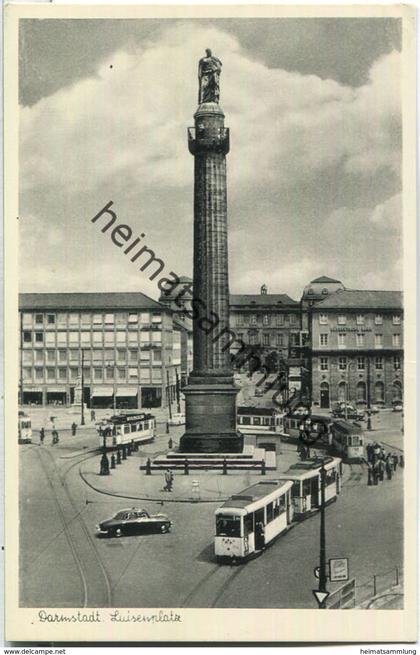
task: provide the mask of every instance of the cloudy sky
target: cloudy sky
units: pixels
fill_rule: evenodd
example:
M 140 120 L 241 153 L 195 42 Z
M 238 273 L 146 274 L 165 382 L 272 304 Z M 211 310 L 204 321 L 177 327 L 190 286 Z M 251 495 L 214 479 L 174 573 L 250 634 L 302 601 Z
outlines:
M 401 222 L 400 25 L 397 19 L 305 19 L 153 20 L 23 20 L 20 29 L 20 286 L 22 291 L 142 291 L 157 298 L 156 282 L 150 282 L 90 219 L 112 199 L 119 221 L 131 226 L 135 234 L 146 233 L 145 243 L 178 275 L 192 275 L 193 159 L 187 149 L 186 127 L 192 125 L 197 98 L 197 63 L 207 46 L 222 60 L 221 101 L 231 133 L 231 151 L 228 157 L 228 204 L 231 292 L 256 293 L 264 282 L 271 292 L 284 292 L 298 299 L 305 284 L 321 273 L 341 279 L 349 288 L 401 288 Z

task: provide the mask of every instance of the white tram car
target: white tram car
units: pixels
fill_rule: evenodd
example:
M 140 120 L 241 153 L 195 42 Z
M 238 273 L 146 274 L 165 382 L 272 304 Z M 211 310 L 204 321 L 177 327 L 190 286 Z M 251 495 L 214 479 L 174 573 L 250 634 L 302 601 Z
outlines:
M 238 430 L 244 434 L 280 434 L 283 430 L 283 414 L 273 408 L 253 407 L 243 406 L 237 408 L 237 424 Z
M 286 471 L 281 479 L 292 481 L 292 499 L 294 514 L 297 520 L 304 518 L 309 513 L 320 508 L 321 504 L 321 468 L 324 467 L 325 471 L 325 502 L 329 503 L 335 500 L 341 491 L 342 481 L 342 459 L 334 457 L 326 457 L 324 458 L 313 458 L 294 464 Z
M 218 561 L 241 562 L 262 552 L 268 544 L 286 531 L 294 521 L 299 521 L 320 508 L 321 502 L 321 467 L 325 468 L 325 502 L 329 503 L 336 499 L 341 489 L 342 467 L 340 458 L 327 457 L 309 459 L 304 462 L 293 465 L 280 479 L 264 480 L 231 497 L 215 512 L 216 516 L 215 555 Z
M 96 426 L 99 436 L 99 446 L 111 450 L 116 448 L 121 445 L 132 443 L 150 443 L 154 441 L 156 429 L 156 422 L 155 418 L 152 414 L 138 413 L 132 414 L 119 414 L 103 420 L 97 423 Z
M 286 530 L 292 521 L 293 515 L 291 496 L 292 481 L 266 480 L 250 486 L 239 494 L 234 495 L 216 510 L 216 522 L 215 553 L 217 560 L 244 560 L 261 551 L 271 542 Z
M 18 418 L 18 443 L 23 444 L 32 443 L 32 432 L 31 421 L 30 417 L 23 412 L 24 411 L 19 411 Z

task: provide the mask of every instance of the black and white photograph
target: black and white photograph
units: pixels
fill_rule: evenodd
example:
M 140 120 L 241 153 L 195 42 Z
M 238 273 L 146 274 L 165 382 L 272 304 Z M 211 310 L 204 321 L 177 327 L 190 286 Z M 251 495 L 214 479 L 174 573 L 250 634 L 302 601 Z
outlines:
M 14 489 L 10 496 L 16 540 L 13 556 L 15 622 L 9 621 L 9 635 L 19 638 L 18 612 L 26 639 L 62 629 L 66 639 L 131 639 L 147 630 L 148 640 L 190 640 L 196 628 L 204 640 L 271 641 L 317 639 L 317 622 L 323 640 L 415 639 L 415 506 L 415 350 L 406 350 L 414 335 L 415 279 L 409 273 L 415 245 L 412 176 L 416 160 L 407 161 L 408 115 L 415 101 L 404 93 L 414 65 L 414 11 L 403 5 L 308 12 L 217 7 L 201 14 L 199 8 L 128 9 L 109 15 L 62 7 L 12 8 L 6 26 L 15 39 L 14 102 L 16 178 L 7 220 L 15 233 L 15 303 L 9 319 L 15 342 L 6 348 L 12 385 L 6 396 Z M 353 638 L 344 609 L 367 626 Z M 281 611 L 309 610 L 303 627 L 296 611 L 288 628 Z M 240 616 L 241 628 L 233 619 L 217 633 L 220 616 Z M 189 610 L 206 610 L 196 625 Z M 326 618 L 337 626 L 335 633 L 321 627 Z

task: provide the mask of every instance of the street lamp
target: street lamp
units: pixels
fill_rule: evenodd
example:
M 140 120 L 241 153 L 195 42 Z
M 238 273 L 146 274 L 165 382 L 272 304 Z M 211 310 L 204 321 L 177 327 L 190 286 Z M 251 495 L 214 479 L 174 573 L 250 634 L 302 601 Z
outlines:
M 349 361 L 346 366 L 346 392 L 345 413 L 345 420 L 347 420 L 348 416 L 348 405 L 350 401 L 350 390 L 349 392 L 350 382 L 349 375 L 350 367 L 354 365 L 354 363 L 355 362 Z
M 325 520 L 325 493 L 326 471 L 324 463 L 320 469 L 320 489 L 321 493 L 320 516 L 320 549 L 319 572 L 319 584 L 318 591 L 326 594 L 327 591 L 326 586 L 327 579 L 326 570 L 326 543 Z M 319 607 L 321 609 L 326 609 L 325 601 L 327 596 L 320 602 Z
M 367 430 L 370 431 L 372 430 L 371 419 L 371 398 L 370 375 L 370 358 L 368 354 L 367 363 L 367 416 L 368 414 L 367 423 Z
M 83 426 L 85 425 L 84 406 L 84 350 L 85 349 L 81 348 L 81 425 Z

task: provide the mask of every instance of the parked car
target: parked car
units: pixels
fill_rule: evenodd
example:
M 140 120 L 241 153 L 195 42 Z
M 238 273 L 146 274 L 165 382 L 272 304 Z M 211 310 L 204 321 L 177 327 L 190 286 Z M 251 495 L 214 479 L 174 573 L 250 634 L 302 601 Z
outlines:
M 356 409 L 351 403 L 339 402 L 333 406 L 332 411 L 332 417 L 337 418 L 355 420 L 364 420 L 365 416 L 365 412 L 360 409 Z
M 393 401 L 392 406 L 393 404 L 393 411 L 396 412 L 402 412 L 403 410 L 403 404 L 401 400 L 396 400 L 398 401 Z
M 111 518 L 105 520 L 96 526 L 98 535 L 113 537 L 113 536 L 120 537 L 124 535 L 128 535 L 157 532 L 164 533 L 169 532 L 172 524 L 167 515 L 163 514 L 150 515 L 145 509 L 130 508 L 119 511 Z
M 171 418 L 169 418 L 168 422 L 170 426 L 182 425 L 185 424 L 185 414 L 183 413 L 174 413 Z

